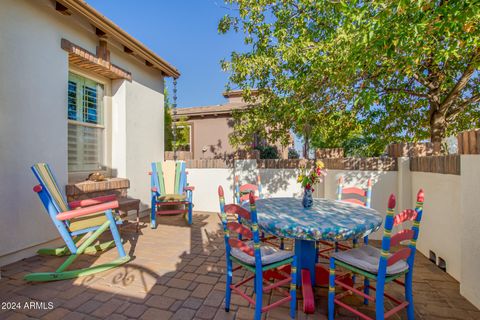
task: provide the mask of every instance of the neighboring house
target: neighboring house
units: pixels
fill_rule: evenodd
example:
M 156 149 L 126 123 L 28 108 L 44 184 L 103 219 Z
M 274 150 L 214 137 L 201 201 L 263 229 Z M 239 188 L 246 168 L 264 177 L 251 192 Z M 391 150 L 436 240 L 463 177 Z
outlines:
M 179 78 L 180 72 L 82 0 L 2 0 L 0 11 L 0 182 L 0 265 L 15 255 L 20 258 L 28 247 L 31 253 L 35 246 L 56 239 L 58 235 L 32 187 L 37 183 L 29 167 L 36 162 L 48 162 L 51 166 L 61 187 L 69 181 L 84 180 L 91 171 L 101 171 L 110 176 L 126 177 L 130 179 L 129 197 L 140 198 L 144 207 L 149 205 L 149 178 L 147 174 L 151 161 L 162 161 L 164 152 L 164 109 L 164 77 Z
M 235 91 L 224 92 L 223 95 L 228 101 L 224 104 L 218 105 L 183 108 L 177 108 L 176 113 L 176 117 L 177 121 L 184 122 L 189 128 L 190 134 L 190 141 L 188 146 L 184 149 L 191 152 L 191 159 L 222 158 L 232 155 L 237 150 L 230 143 L 229 136 L 234 130 L 233 112 L 245 110 L 250 105 L 243 100 L 241 90 L 233 90 Z M 277 148 L 282 158 L 288 158 L 288 147 L 293 147 L 293 138 L 291 145 L 284 147 L 277 143 Z M 264 144 L 262 140 L 255 136 L 253 148 L 257 145 Z

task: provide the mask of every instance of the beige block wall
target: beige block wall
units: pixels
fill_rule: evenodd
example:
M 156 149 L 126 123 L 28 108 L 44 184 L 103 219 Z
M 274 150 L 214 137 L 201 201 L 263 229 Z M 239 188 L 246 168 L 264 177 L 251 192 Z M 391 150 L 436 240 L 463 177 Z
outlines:
M 455 225 L 459 224 L 461 247 L 460 259 L 461 263 L 460 276 L 460 293 L 464 296 L 478 308 L 480 309 L 480 278 L 479 274 L 480 270 L 480 206 L 478 201 L 480 193 L 480 155 L 461 155 L 461 189 L 460 198 L 461 216 L 455 223 Z
M 455 279 L 460 280 L 461 266 L 461 228 L 460 221 L 462 212 L 460 206 L 461 177 L 457 175 L 440 174 L 420 172 L 412 172 L 411 196 L 414 200 L 420 187 L 424 189 L 425 195 L 424 213 L 422 218 L 417 246 L 420 252 L 429 258 L 429 250 L 435 252 L 436 256 L 445 260 L 447 264 L 447 270 Z

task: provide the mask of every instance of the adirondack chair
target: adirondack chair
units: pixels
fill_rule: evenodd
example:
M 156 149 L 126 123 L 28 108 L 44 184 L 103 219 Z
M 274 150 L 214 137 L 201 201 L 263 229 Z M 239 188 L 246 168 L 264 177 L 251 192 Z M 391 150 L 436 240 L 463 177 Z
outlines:
M 67 203 L 64 196 L 61 192 L 52 172 L 46 163 L 37 163 L 31 168 L 39 183 L 32 189 L 38 194 L 52 221 L 65 242 L 66 247 L 51 249 L 41 249 L 37 252 L 42 255 L 68 256 L 65 262 L 54 272 L 29 273 L 23 278 L 28 281 L 49 281 L 69 279 L 93 274 L 114 268 L 129 261 L 130 257 L 125 253 L 116 224 L 121 224 L 121 219 L 117 219 L 112 210 L 118 207 L 115 195 L 71 202 Z M 116 260 L 87 268 L 72 270 L 66 270 L 82 253 L 93 253 L 106 250 L 116 245 L 119 256 Z M 94 244 L 98 237 L 109 229 L 113 237 L 113 240 L 95 245 Z
M 264 312 L 285 303 L 290 303 L 290 318 L 295 320 L 296 312 L 296 258 L 294 252 L 283 250 L 261 243 L 259 232 L 254 192 L 249 195 L 250 211 L 237 204 L 225 204 L 224 192 L 222 186 L 218 186 L 218 191 L 220 206 L 220 215 L 224 231 L 226 251 L 226 261 L 227 269 L 225 307 L 225 311 L 229 312 L 232 292 L 238 294 L 255 307 L 254 320 L 260 320 Z M 282 279 L 274 283 L 268 282 L 265 274 L 270 271 L 286 268 L 290 271 Z M 236 283 L 232 283 L 234 272 L 242 269 L 254 274 Z M 263 294 L 271 295 L 275 289 L 280 296 L 279 300 L 267 305 L 263 305 Z M 255 300 L 247 294 L 241 286 L 252 280 L 254 280 Z M 226 215 L 237 215 L 249 223 L 241 224 L 233 219 L 229 219 Z M 250 239 L 247 243 L 235 237 L 235 233 Z M 280 287 L 285 285 L 289 285 L 288 290 Z M 233 263 L 239 265 L 233 269 Z
M 375 319 L 380 320 L 388 318 L 402 309 L 407 308 L 407 316 L 409 320 L 414 320 L 414 310 L 412 285 L 414 262 L 416 250 L 416 243 L 418 238 L 420 224 L 423 212 L 424 193 L 421 189 L 417 194 L 417 200 L 415 209 L 407 209 L 396 215 L 394 213 L 396 202 L 393 193 L 389 198 L 381 249 L 368 245 L 334 253 L 330 259 L 330 270 L 328 304 L 328 319 L 333 320 L 335 313 L 335 304 L 348 310 L 363 319 L 373 319 L 346 304 L 342 299 L 352 293 L 358 294 L 364 298 L 364 304 L 368 304 L 370 300 L 375 303 L 376 314 Z M 337 265 L 347 270 L 364 276 L 364 286 L 355 288 L 335 279 L 335 274 Z M 404 286 L 406 300 L 402 301 L 384 292 L 386 283 L 393 283 Z M 413 226 L 409 229 L 402 230 L 392 236 L 392 228 L 408 221 L 413 221 Z M 385 313 L 384 298 L 391 300 L 394 307 Z M 403 241 L 408 241 L 408 245 L 392 253 L 391 248 L 400 245 Z M 336 295 L 335 288 L 338 284 L 344 291 Z M 375 290 L 375 297 L 369 295 L 369 289 Z M 376 288 L 370 285 L 369 280 L 375 280 Z M 400 277 L 404 277 L 404 282 L 400 281 Z
M 338 179 L 337 190 L 337 200 L 340 201 L 351 203 L 363 206 L 369 208 L 371 207 L 372 187 L 372 182 L 370 178 L 368 180 L 366 189 L 357 186 L 349 187 L 344 188 L 343 175 Z M 341 243 L 337 242 L 333 243 L 325 241 L 318 241 L 322 244 L 327 247 L 326 248 L 318 250 L 318 255 L 323 258 L 329 259 L 328 253 L 332 251 L 345 250 L 349 249 L 352 247 L 345 243 Z M 358 243 L 358 239 L 353 239 L 353 246 L 356 247 Z M 368 245 L 368 235 L 364 239 L 364 243 Z
M 184 161 L 166 161 L 162 162 L 153 162 L 151 165 L 152 169 L 151 174 L 151 194 L 152 198 L 151 209 L 151 228 L 156 228 L 156 215 L 183 214 L 187 214 L 189 226 L 192 222 L 192 211 L 193 207 L 192 200 L 194 187 L 187 184 L 187 180 L 186 165 Z

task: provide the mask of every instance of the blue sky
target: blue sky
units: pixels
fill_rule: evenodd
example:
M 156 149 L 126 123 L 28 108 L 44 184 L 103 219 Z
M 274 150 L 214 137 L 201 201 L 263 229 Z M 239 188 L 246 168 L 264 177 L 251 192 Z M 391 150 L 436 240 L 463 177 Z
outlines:
M 220 104 L 225 102 L 222 93 L 228 80 L 228 74 L 222 71 L 220 67 L 220 60 L 228 57 L 233 50 L 245 50 L 241 34 L 230 33 L 226 35 L 220 35 L 217 31 L 218 20 L 229 11 L 222 0 L 143 0 L 139 1 L 125 0 L 87 0 L 88 3 L 160 56 L 180 70 L 181 74 L 177 85 L 178 107 L 185 107 Z M 167 79 L 167 84 L 171 93 L 171 79 Z

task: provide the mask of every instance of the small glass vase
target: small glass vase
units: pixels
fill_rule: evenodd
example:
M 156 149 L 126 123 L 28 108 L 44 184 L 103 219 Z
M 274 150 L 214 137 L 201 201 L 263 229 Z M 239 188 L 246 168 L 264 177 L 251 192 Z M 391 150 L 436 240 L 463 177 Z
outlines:
M 302 202 L 302 204 L 304 208 L 308 208 L 312 207 L 313 203 L 313 201 L 312 190 L 310 189 L 305 188 L 304 191 Z

